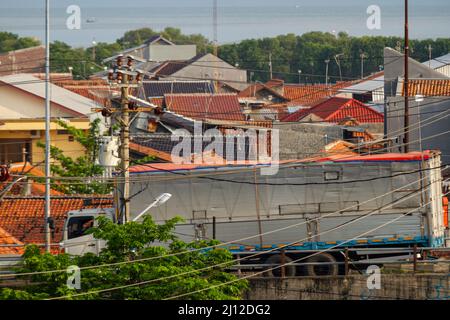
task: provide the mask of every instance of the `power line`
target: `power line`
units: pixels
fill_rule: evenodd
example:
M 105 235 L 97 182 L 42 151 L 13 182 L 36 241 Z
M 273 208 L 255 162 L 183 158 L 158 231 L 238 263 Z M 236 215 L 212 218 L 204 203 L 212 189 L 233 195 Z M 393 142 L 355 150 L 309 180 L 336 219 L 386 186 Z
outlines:
M 136 283 L 113 288 L 99 290 L 54 298 L 50 298 L 49 300 L 57 300 L 61 299 L 77 297 L 92 294 L 108 292 L 123 289 L 162 281 L 172 279 L 178 277 L 183 276 L 197 272 L 205 271 L 214 268 L 230 264 L 230 262 L 222 263 L 178 274 Z M 275 251 L 277 251 L 299 242 L 307 240 L 308 239 L 302 239 L 294 242 L 290 244 L 284 245 L 278 248 L 255 254 L 251 256 L 246 257 L 233 260 L 234 263 L 239 261 Z M 185 294 L 171 297 L 168 299 L 174 299 L 191 294 L 200 292 L 211 289 L 217 286 L 213 286 L 211 287 L 205 288 L 200 291 L 199 290 Z M 372 232 L 384 226 L 379 227 L 376 229 L 368 230 L 370 231 L 360 235 L 355 238 L 350 240 L 346 240 L 346 242 L 349 242 Z M 219 286 L 230 284 L 246 278 L 245 278 L 240 278 L 220 284 Z M 277 268 L 273 268 L 259 273 L 258 274 L 266 273 L 265 272 L 276 269 Z M 319 252 L 321 253 L 326 252 L 332 248 Z M 306 258 L 316 255 L 315 254 L 305 257 Z M 279 265 L 278 267 L 284 266 L 289 264 Z M 406 214 L 413 213 L 416 209 Z M 300 261 L 304 259 L 299 259 L 295 261 L 296 262 Z M 320 234 L 324 234 L 329 231 L 325 231 Z M 342 245 L 338 245 L 333 247 L 336 248 Z M 371 215 L 367 215 L 363 218 L 366 218 Z M 414 191 L 412 194 L 416 193 L 418 191 Z M 288 264 L 295 263 L 292 262 Z M 251 275 L 253 276 L 257 274 Z
M 86 270 L 104 267 L 117 266 L 125 264 L 149 261 L 190 253 L 214 249 L 241 242 L 255 238 L 259 236 L 264 236 L 287 230 L 308 223 L 306 222 L 302 222 L 296 224 L 274 230 L 269 231 L 252 236 L 240 239 L 237 239 L 229 242 L 197 249 L 184 251 L 162 256 L 153 257 L 115 263 L 93 266 L 83 267 L 79 270 Z M 406 187 L 414 184 L 426 178 L 424 176 L 416 181 L 410 183 L 397 189 L 365 201 L 359 204 L 359 205 L 367 203 L 386 196 L 387 195 L 394 193 Z M 48 274 L 62 272 L 66 272 L 65 268 L 60 270 L 43 271 L 10 275 L 7 276 L 21 276 L 43 274 Z M 345 209 L 336 211 L 310 220 L 313 221 L 318 221 L 336 214 L 339 214 L 342 210 L 347 211 L 357 206 L 353 205 Z M 265 253 L 273 252 L 279 249 L 270 249 L 272 250 L 262 252 Z M 291 245 L 302 241 L 300 240 L 289 244 Z M 246 258 L 240 258 L 235 261 L 241 261 Z M 392 203 L 402 199 L 392 200 L 391 203 Z M 380 209 L 376 209 L 372 212 L 376 212 Z M 412 193 L 418 192 L 416 190 Z M 257 256 L 263 253 L 261 253 L 256 255 Z M 246 257 L 247 260 L 250 257 Z
M 239 281 L 253 277 L 256 275 L 260 275 L 265 273 L 268 271 L 272 271 L 284 267 L 284 266 L 299 262 L 309 258 L 326 252 L 334 248 L 339 248 L 342 244 L 351 242 L 371 233 L 388 225 L 395 222 L 404 217 L 412 213 L 418 209 L 414 209 L 404 214 L 381 225 L 368 231 L 361 234 L 351 239 L 349 239 L 338 245 L 332 247 L 312 254 L 308 256 L 297 259 L 287 263 L 282 264 L 278 266 L 247 276 L 233 280 L 229 281 L 216 285 L 183 294 L 175 295 L 163 300 L 170 300 L 177 299 L 191 295 L 197 293 L 216 288 Z M 427 205 L 431 203 L 431 201 L 427 203 Z M 67 296 L 66 299 L 71 296 Z

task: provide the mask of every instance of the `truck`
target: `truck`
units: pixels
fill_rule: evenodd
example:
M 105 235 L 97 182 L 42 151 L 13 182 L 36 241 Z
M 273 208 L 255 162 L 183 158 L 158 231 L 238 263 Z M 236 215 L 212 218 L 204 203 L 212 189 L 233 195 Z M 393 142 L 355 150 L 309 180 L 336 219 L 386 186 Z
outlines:
M 244 267 L 266 270 L 273 276 L 280 274 L 268 267 L 303 260 L 300 264 L 293 263 L 282 268 L 286 275 L 336 275 L 343 272 L 344 261 L 351 261 L 355 266 L 370 262 L 410 258 L 414 248 L 440 248 L 449 246 L 448 214 L 442 189 L 441 160 L 439 151 L 420 152 L 365 155 L 342 155 L 280 162 L 278 173 L 270 176 L 259 175 L 259 170 L 267 164 L 255 163 L 237 163 L 226 165 L 199 165 L 151 164 L 135 166 L 131 170 L 133 199 L 131 203 L 132 213 L 140 217 L 149 210 L 148 199 L 158 199 L 158 195 L 170 194 L 172 198 L 157 206 L 150 206 L 153 219 L 159 224 L 179 215 L 185 221 L 176 226 L 175 233 L 181 240 L 188 242 L 199 240 L 216 239 L 225 245 Z M 115 220 L 117 215 L 115 208 L 69 212 L 65 227 L 63 247 L 70 255 L 91 252 L 98 253 L 103 244 L 89 235 L 79 236 L 78 230 L 94 225 L 96 217 L 103 215 Z

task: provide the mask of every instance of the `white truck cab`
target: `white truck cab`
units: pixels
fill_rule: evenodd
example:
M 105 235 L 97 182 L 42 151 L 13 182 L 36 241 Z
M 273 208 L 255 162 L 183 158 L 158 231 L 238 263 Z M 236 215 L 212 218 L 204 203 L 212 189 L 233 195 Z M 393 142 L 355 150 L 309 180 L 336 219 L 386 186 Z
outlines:
M 97 218 L 103 216 L 111 220 L 115 223 L 118 223 L 116 216 L 116 208 L 102 208 L 100 209 L 88 209 L 77 211 L 72 211 L 68 212 L 66 221 L 64 227 L 63 241 L 60 243 L 60 247 L 63 248 L 65 253 L 71 255 L 81 256 L 88 253 L 92 253 L 98 255 L 102 249 L 106 247 L 106 241 L 94 238 L 93 234 L 87 234 L 87 231 L 98 224 Z M 152 208 L 160 206 L 166 203 L 172 196 L 170 193 L 163 193 L 154 200 L 147 208 L 132 219 L 133 222 L 137 222 Z
M 88 230 L 97 225 L 97 218 L 103 216 L 115 222 L 115 208 L 107 208 L 105 209 L 89 209 L 78 211 L 69 211 L 64 227 L 63 240 L 59 245 L 64 249 L 65 253 L 72 255 L 83 255 L 87 253 L 99 254 L 102 249 L 106 246 L 106 241 L 94 238 L 93 234 L 86 234 Z

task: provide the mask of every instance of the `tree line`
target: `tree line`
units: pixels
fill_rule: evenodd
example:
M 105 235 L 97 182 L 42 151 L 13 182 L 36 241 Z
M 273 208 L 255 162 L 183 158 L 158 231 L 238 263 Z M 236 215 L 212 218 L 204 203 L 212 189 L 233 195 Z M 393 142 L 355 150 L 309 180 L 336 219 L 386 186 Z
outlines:
M 390 47 L 403 52 L 403 39 L 399 37 L 383 36 L 374 37 L 370 36 L 355 37 L 343 32 L 336 34 L 320 32 L 310 32 L 302 35 L 289 34 L 259 39 L 251 39 L 229 44 L 224 44 L 219 47 L 219 56 L 226 61 L 240 68 L 249 70 L 249 78 L 253 81 L 267 81 L 270 77 L 269 73 L 270 57 L 272 62 L 273 76 L 292 83 L 314 83 L 325 82 L 326 67 L 328 63 L 330 82 L 359 78 L 362 74 L 366 76 L 383 69 L 384 60 L 383 51 L 385 47 Z M 51 44 L 52 72 L 68 72 L 70 66 L 76 79 L 84 79 L 103 69 L 102 60 L 122 50 L 143 44 L 149 37 L 160 34 L 178 44 L 196 44 L 198 48 L 198 53 L 213 52 L 213 43 L 201 34 L 185 35 L 180 29 L 168 27 L 161 31 L 145 28 L 129 31 L 113 43 L 99 42 L 94 47 L 84 48 L 74 48 L 64 42 L 56 41 Z M 431 46 L 431 56 L 435 58 L 450 53 L 450 38 L 437 38 L 439 39 L 410 40 L 411 57 L 421 62 L 428 60 Z M 29 38 L 21 38 L 11 33 L 3 32 L 0 36 L 0 53 L 40 44 L 37 40 Z

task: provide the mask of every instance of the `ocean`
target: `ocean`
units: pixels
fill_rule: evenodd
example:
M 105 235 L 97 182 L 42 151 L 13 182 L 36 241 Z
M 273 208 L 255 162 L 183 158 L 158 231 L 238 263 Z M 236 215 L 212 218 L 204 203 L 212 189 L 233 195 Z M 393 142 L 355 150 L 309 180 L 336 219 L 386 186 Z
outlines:
M 220 43 L 229 43 L 246 39 L 267 37 L 290 33 L 301 34 L 311 31 L 339 32 L 344 31 L 354 36 L 369 35 L 384 35 L 403 36 L 403 0 L 247 0 L 219 0 L 218 39 Z M 160 30 L 168 26 L 180 28 L 186 34 L 199 33 L 213 39 L 212 0 L 106 0 L 51 0 L 51 39 L 63 41 L 74 46 L 90 46 L 93 40 L 100 42 L 111 42 L 122 36 L 126 31 L 144 27 Z M 450 37 L 450 0 L 410 0 L 410 36 L 417 39 Z M 0 30 L 17 33 L 23 36 L 32 36 L 42 39 L 44 35 L 44 0 L 20 0 L 8 1 L 2 0 L 0 4 Z M 69 5 L 78 5 L 81 10 L 81 30 L 69 30 L 65 24 L 69 15 L 66 11 Z M 380 6 L 381 30 L 370 30 L 366 23 L 369 16 L 366 9 L 373 4 Z

